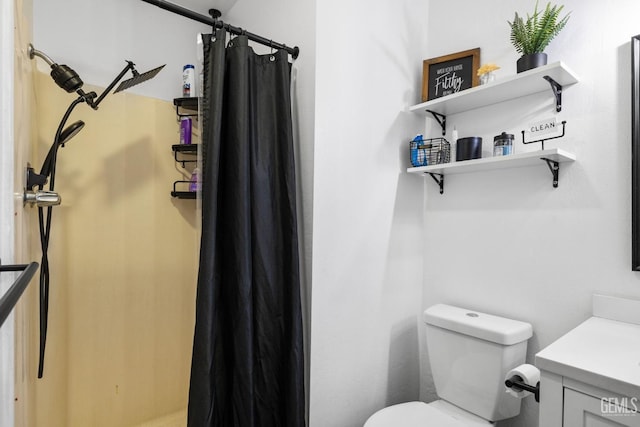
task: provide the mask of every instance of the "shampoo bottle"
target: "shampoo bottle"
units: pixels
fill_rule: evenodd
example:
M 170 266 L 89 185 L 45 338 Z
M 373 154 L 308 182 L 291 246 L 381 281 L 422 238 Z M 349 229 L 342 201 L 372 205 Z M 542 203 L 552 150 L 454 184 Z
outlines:
M 187 118 L 183 117 L 180 122 L 180 144 L 191 144 L 192 130 L 192 119 L 188 117 Z

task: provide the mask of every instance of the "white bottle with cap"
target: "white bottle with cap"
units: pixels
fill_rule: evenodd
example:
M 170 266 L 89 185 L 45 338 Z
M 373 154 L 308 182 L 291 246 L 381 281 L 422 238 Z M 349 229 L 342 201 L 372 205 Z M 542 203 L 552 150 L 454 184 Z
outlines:
M 456 149 L 458 136 L 458 132 L 455 126 L 454 127 L 452 131 L 452 140 L 450 144 L 450 150 L 451 148 L 450 157 L 450 161 L 453 162 L 455 161 L 456 153 Z
M 193 64 L 188 64 L 183 67 L 183 97 L 191 97 L 196 96 L 195 85 L 195 68 Z

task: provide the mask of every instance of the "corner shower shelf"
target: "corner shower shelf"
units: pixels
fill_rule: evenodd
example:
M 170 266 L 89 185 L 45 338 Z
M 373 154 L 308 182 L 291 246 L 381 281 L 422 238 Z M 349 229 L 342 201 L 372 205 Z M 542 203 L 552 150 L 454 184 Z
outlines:
M 178 158 L 178 153 L 195 156 L 198 151 L 198 144 L 175 144 L 171 146 L 174 153 L 175 162 L 182 163 L 182 167 L 185 168 L 185 164 L 197 162 L 197 159 L 193 158 L 193 159 Z M 196 192 L 188 191 L 178 191 L 177 188 L 178 184 L 183 187 L 190 185 L 191 181 L 180 180 L 173 182 L 173 191 L 171 191 L 171 196 L 176 198 L 185 199 L 195 199 L 197 194 Z
M 174 153 L 174 158 L 176 162 L 181 163 L 184 169 L 186 163 L 194 163 L 198 160 L 194 158 L 178 158 L 178 153 L 190 155 L 197 155 L 198 149 L 198 144 L 175 144 L 171 146 Z
M 572 162 L 576 160 L 575 155 L 557 148 L 541 150 L 516 154 L 505 156 L 484 158 L 427 166 L 407 168 L 407 172 L 409 173 L 430 175 L 438 184 L 440 188 L 440 194 L 444 193 L 444 176 L 448 174 L 460 174 L 510 168 L 516 168 L 543 165 L 546 164 L 551 171 L 553 178 L 553 186 L 557 188 L 558 184 L 559 163 Z
M 197 199 L 197 192 L 193 191 L 178 191 L 177 186 L 179 185 L 183 187 L 188 187 L 192 181 L 180 180 L 173 183 L 173 191 L 171 191 L 171 196 L 175 198 L 184 199 Z
M 198 111 L 199 97 L 183 97 L 181 98 L 176 98 L 172 101 L 176 107 L 176 114 L 179 118 L 184 117 L 192 117 L 198 115 Z
M 558 62 L 550 64 L 510 76 L 505 77 L 484 85 L 478 86 L 409 107 L 409 111 L 433 116 L 441 124 L 444 136 L 446 129 L 446 115 L 455 114 L 549 90 L 551 88 L 555 98 L 557 112 L 561 111 L 562 101 L 562 88 L 579 82 L 577 77 L 563 62 Z
M 199 144 L 175 144 L 171 146 L 174 153 L 174 158 L 177 163 L 181 163 L 182 167 L 186 169 L 186 163 L 197 163 L 196 156 L 198 152 Z M 180 120 L 183 117 L 197 117 L 199 109 L 199 97 L 183 97 L 174 99 L 173 103 L 176 107 L 176 114 Z M 197 192 L 187 191 L 178 191 L 177 186 L 189 188 L 191 181 L 179 180 L 173 182 L 173 190 L 170 195 L 175 198 L 186 199 L 197 199 Z M 177 157 L 180 152 L 181 158 Z

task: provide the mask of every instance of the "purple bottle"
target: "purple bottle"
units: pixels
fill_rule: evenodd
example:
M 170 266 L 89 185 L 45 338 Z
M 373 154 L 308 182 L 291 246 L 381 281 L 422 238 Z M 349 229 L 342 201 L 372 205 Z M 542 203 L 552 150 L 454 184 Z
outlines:
M 182 117 L 180 124 L 180 144 L 191 144 L 192 128 L 192 119 L 187 117 L 187 118 Z
M 193 171 L 191 177 L 189 187 L 189 191 L 192 192 L 196 192 L 200 190 L 200 183 L 201 181 L 200 172 L 199 168 L 196 167 Z

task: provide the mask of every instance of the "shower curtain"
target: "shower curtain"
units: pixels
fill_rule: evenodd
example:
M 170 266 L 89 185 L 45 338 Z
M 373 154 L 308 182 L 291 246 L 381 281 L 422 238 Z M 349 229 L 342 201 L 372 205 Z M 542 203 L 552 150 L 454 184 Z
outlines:
M 255 55 L 244 35 L 231 40 L 225 49 L 225 30 L 217 30 L 215 36 L 203 35 L 204 52 L 202 211 L 202 235 L 197 290 L 196 317 L 188 410 L 188 427 L 302 427 L 305 423 L 303 335 L 300 299 L 294 163 L 290 92 L 290 66 L 286 51 L 278 51 L 268 55 Z

